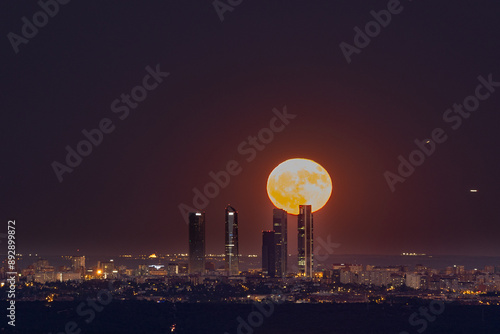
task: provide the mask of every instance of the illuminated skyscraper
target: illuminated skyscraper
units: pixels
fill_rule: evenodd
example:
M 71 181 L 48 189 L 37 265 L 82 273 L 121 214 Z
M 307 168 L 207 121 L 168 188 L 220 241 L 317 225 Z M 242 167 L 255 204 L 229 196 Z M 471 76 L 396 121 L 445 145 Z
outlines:
M 189 274 L 200 273 L 204 273 L 205 269 L 205 213 L 197 212 L 190 212 L 189 215 Z
M 239 275 L 239 257 L 238 234 L 238 213 L 232 206 L 228 205 L 225 209 L 225 269 L 230 276 Z
M 276 270 L 278 276 L 285 277 L 287 273 L 287 260 L 288 256 L 287 243 L 287 211 L 280 209 L 273 209 L 273 228 L 275 232 L 276 239 L 277 245 Z
M 313 273 L 313 217 L 312 212 L 311 205 L 299 205 L 298 226 L 298 262 L 299 274 L 306 277 L 312 277 Z
M 272 277 L 278 276 L 279 274 L 276 267 L 277 261 L 277 239 L 275 231 L 262 231 L 262 268 L 263 274 Z

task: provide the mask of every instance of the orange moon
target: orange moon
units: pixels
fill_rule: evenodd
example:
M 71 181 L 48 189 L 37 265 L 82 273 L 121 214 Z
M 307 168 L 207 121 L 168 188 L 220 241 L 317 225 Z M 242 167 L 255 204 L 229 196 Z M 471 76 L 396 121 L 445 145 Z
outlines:
M 319 211 L 328 201 L 332 192 L 332 182 L 329 174 L 321 165 L 312 160 L 299 158 L 287 160 L 278 165 L 271 173 L 268 178 L 267 185 L 267 192 L 271 201 L 276 207 L 284 210 L 293 215 L 298 215 L 299 211 L 299 205 L 312 205 L 312 212 Z

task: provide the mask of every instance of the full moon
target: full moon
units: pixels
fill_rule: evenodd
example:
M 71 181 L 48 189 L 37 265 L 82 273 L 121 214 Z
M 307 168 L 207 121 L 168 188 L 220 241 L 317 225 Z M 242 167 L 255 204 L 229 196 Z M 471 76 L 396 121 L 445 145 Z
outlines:
M 299 215 L 299 205 L 312 205 L 312 212 L 318 211 L 325 205 L 331 196 L 332 188 L 332 181 L 327 171 L 320 164 L 308 159 L 297 158 L 287 160 L 278 165 L 270 174 L 267 183 L 267 192 L 271 201 L 276 207 L 284 210 L 291 214 Z

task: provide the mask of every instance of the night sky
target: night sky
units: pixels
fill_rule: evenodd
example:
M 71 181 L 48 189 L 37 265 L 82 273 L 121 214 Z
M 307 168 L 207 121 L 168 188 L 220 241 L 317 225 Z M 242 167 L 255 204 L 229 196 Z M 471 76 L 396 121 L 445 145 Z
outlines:
M 46 254 L 82 254 L 165 253 L 188 252 L 187 227 L 178 204 L 193 206 L 193 188 L 201 189 L 211 180 L 209 173 L 225 169 L 228 162 L 235 159 L 243 170 L 206 206 L 207 253 L 224 253 L 224 207 L 229 203 L 239 211 L 240 253 L 261 254 L 261 231 L 272 227 L 272 205 L 266 193 L 266 179 L 274 167 L 289 158 L 309 158 L 324 166 L 333 180 L 333 195 L 325 207 L 314 215 L 315 235 L 340 244 L 337 254 L 397 254 L 407 251 L 434 254 L 500 255 L 499 156 L 500 86 L 455 130 L 442 117 L 447 110 L 475 93 L 479 75 L 500 83 L 500 4 L 496 1 L 402 1 L 390 23 L 348 62 L 339 45 L 344 42 L 354 46 L 355 26 L 363 28 L 374 17 L 369 12 L 387 9 L 388 0 L 354 3 L 350 1 L 243 1 L 220 19 L 211 1 L 165 1 L 133 2 L 115 1 L 69 1 L 15 53 L 7 34 L 22 34 L 23 16 L 32 22 L 34 14 L 42 9 L 35 1 L 11 1 L 1 3 L 2 67 L 0 98 L 2 114 L 1 217 L 5 227 L 8 219 L 16 219 L 18 251 Z M 431 139 L 433 129 L 442 128 L 448 138 L 402 183 L 397 183 L 392 193 L 383 173 L 397 173 L 399 154 L 406 158 L 417 148 L 413 140 Z M 101 143 L 59 182 L 51 163 L 65 163 L 67 144 L 74 149 L 85 138 L 81 131 L 95 129 L 107 117 L 114 130 L 104 135 Z M 296 115 L 250 163 L 238 150 L 239 145 L 270 125 L 274 108 L 282 112 L 285 107 L 289 114 Z M 160 72 L 168 72 L 135 108 L 115 113 L 111 103 L 142 83 L 149 67 L 154 71 L 158 64 Z M 289 252 L 296 253 L 296 216 L 289 216 Z

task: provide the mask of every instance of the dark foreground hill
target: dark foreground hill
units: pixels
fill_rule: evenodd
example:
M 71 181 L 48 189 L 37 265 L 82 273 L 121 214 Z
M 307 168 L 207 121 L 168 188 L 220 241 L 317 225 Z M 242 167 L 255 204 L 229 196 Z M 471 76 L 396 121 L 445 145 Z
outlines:
M 16 325 L 15 330 L 4 322 L 1 326 L 1 333 L 58 333 L 101 333 L 106 334 L 149 333 L 171 333 L 171 325 L 176 324 L 174 333 L 191 334 L 231 333 L 280 334 L 318 334 L 322 333 L 351 334 L 398 334 L 404 332 L 411 334 L 415 333 L 478 334 L 500 334 L 500 306 L 468 306 L 447 304 L 441 314 L 434 315 L 430 311 L 423 315 L 418 312 L 420 307 L 428 308 L 429 304 L 405 306 L 401 305 L 355 304 L 288 304 L 276 305 L 272 311 L 268 307 L 262 311 L 252 304 L 177 304 L 136 301 L 113 301 L 108 305 L 97 307 L 95 312 L 91 305 L 80 302 L 54 302 L 49 304 L 41 302 L 18 302 L 16 310 Z M 1 301 L 1 307 L 4 311 L 8 305 Z

